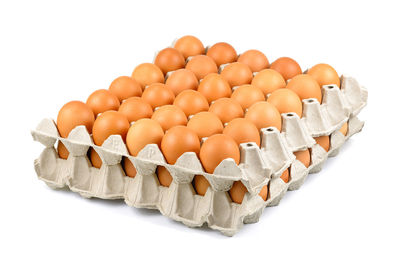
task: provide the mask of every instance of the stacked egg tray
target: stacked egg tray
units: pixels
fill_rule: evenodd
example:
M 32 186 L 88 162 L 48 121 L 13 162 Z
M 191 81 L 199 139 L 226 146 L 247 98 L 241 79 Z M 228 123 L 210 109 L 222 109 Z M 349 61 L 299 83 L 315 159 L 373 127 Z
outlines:
M 135 157 L 129 155 L 127 148 L 120 135 L 112 135 L 100 147 L 94 144 L 91 136 L 83 125 L 72 130 L 67 138 L 60 138 L 55 122 L 51 119 L 43 119 L 32 133 L 33 139 L 43 144 L 46 147 L 34 163 L 35 170 L 39 178 L 52 188 L 63 188 L 68 186 L 70 190 L 88 198 L 93 197 L 104 199 L 124 199 L 127 205 L 139 208 L 158 209 L 162 214 L 191 227 L 198 227 L 206 223 L 210 228 L 218 230 L 228 236 L 234 235 L 244 223 L 253 223 L 258 221 L 265 207 L 278 205 L 287 191 L 299 189 L 309 173 L 319 172 L 327 157 L 335 156 L 346 140 L 362 129 L 364 123 L 356 117 L 366 104 L 368 94 L 366 89 L 360 86 L 353 77 L 341 76 L 341 90 L 335 85 L 326 85 L 322 87 L 323 98 L 322 105 L 315 99 L 303 99 L 303 114 L 301 118 L 295 113 L 282 113 L 282 128 L 280 133 L 275 127 L 261 129 L 261 148 L 254 143 L 240 143 L 241 160 L 238 166 L 230 157 L 222 161 L 212 174 L 206 173 L 195 153 L 185 152 L 174 165 L 168 164 L 159 148 L 156 144 L 149 144 Z M 228 192 L 234 181 L 242 181 L 248 191 L 241 204 L 232 202 Z M 204 196 L 196 194 L 192 185 L 194 175 L 204 175 L 211 185 Z M 172 176 L 173 180 L 169 187 L 161 186 L 156 175 L 156 166 L 165 166 Z M 295 158 L 294 152 L 306 149 L 311 149 L 311 165 L 307 168 Z M 128 157 L 137 170 L 137 175 L 133 178 L 126 176 L 121 166 L 122 157 Z M 99 170 L 92 166 L 87 156 L 90 147 L 94 148 L 104 162 Z M 70 153 L 67 160 L 59 158 L 54 145 L 60 140 Z M 330 148 L 327 153 L 313 138 L 326 135 L 330 136 Z M 268 199 L 264 201 L 258 194 L 265 184 L 269 185 Z M 279 177 L 286 168 L 290 168 L 290 180 L 286 183 Z M 349 131 L 344 136 L 339 130 L 347 122 Z

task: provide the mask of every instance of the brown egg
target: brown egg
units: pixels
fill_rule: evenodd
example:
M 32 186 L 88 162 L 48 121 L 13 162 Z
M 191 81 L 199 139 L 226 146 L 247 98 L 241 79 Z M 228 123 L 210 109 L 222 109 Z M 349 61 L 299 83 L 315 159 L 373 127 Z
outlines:
M 341 128 L 340 127 L 340 131 L 345 137 L 347 135 L 348 129 L 348 122 L 346 122 L 346 124 L 345 122 Z
M 229 189 L 229 194 L 231 198 L 232 202 L 234 202 L 240 204 L 242 203 L 244 197 L 247 192 L 247 189 L 241 181 L 235 181 L 232 186 L 230 190 Z
M 78 101 L 72 101 L 65 104 L 60 110 L 57 117 L 57 126 L 60 136 L 64 138 L 67 138 L 71 130 L 78 126 L 83 125 L 85 126 L 89 134 L 91 134 L 95 118 L 94 114 L 92 110 L 89 106 L 82 102 Z
M 216 114 L 215 114 L 211 112 L 200 112 L 196 114 L 188 121 L 187 127 L 191 128 L 192 130 L 196 132 L 200 139 L 204 137 L 208 137 L 215 134 L 219 134 L 223 132 L 224 127 L 221 121 Z
M 127 157 L 123 157 L 122 164 L 122 166 L 126 175 L 127 176 L 133 178 L 135 177 L 137 173 L 136 169 L 133 164 Z
M 311 162 L 311 155 L 309 150 L 307 148 L 306 150 L 298 151 L 293 153 L 296 157 L 296 159 L 303 163 L 306 168 L 308 168 Z
M 182 68 L 184 68 L 185 64 L 185 59 L 184 57 L 177 49 L 169 47 L 162 50 L 158 53 L 154 61 L 154 64 L 158 66 L 163 72 L 165 74 L 168 72 L 176 70 Z
M 136 97 L 136 96 L 140 97 L 142 94 L 142 89 L 140 83 L 128 76 L 121 76 L 117 78 L 110 84 L 109 91 L 115 95 L 120 101 L 121 102 L 126 99 L 130 97 Z
M 229 122 L 223 131 L 223 134 L 227 135 L 234 139 L 237 144 L 252 142 L 256 143 L 259 147 L 260 145 L 260 133 L 256 126 L 250 121 L 244 118 L 236 118 Z
M 194 188 L 197 194 L 203 196 L 206 194 L 207 190 L 210 186 L 210 184 L 206 178 L 202 175 L 195 175 L 194 178 L 193 182 Z
M 240 159 L 240 155 L 239 148 L 235 141 L 229 136 L 224 134 L 216 134 L 208 138 L 202 145 L 200 151 L 200 159 L 204 168 L 207 173 L 213 173 L 215 169 L 224 159 L 231 158 L 239 165 Z
M 158 166 L 156 172 L 160 185 L 161 185 L 165 187 L 169 187 L 173 179 L 171 175 L 168 170 L 164 167 L 162 166 Z
M 178 107 L 174 105 L 164 105 L 156 110 L 153 114 L 152 119 L 156 121 L 160 124 L 164 131 L 168 130 L 172 127 L 180 125 L 186 125 L 187 123 L 187 118 L 184 112 Z
M 322 95 L 321 90 L 318 84 L 310 75 L 306 74 L 300 74 L 291 79 L 287 85 L 287 88 L 292 90 L 293 91 L 299 96 L 301 100 L 305 99 L 314 98 L 318 100 L 321 104 L 322 99 Z
M 193 36 L 188 35 L 182 37 L 175 42 L 174 47 L 176 49 L 182 53 L 186 60 L 189 56 L 192 56 L 204 54 L 205 50 L 204 46 L 201 41 L 197 38 Z
M 155 83 L 163 83 L 164 81 L 164 75 L 160 68 L 155 65 L 156 64 L 148 63 L 142 63 L 135 68 L 132 74 L 132 78 L 134 79 L 141 84 L 142 90 L 148 85 Z
M 94 123 L 93 128 L 93 140 L 96 145 L 101 146 L 108 137 L 112 135 L 120 135 L 123 141 L 125 142 L 126 136 L 130 126 L 128 119 L 122 114 L 116 111 L 106 111 L 97 117 Z
M 247 84 L 245 85 L 240 86 L 236 89 L 235 89 L 231 96 L 231 98 L 239 103 L 243 109 L 244 110 L 248 108 L 254 104 L 254 103 L 262 101 L 265 101 L 265 96 L 263 92 L 258 88 L 252 85 Z
M 206 55 L 210 57 L 214 60 L 218 67 L 223 64 L 229 63 L 233 62 L 237 60 L 237 54 L 235 50 L 230 44 L 223 42 L 219 42 L 210 47 L 207 51 Z
M 92 148 L 90 148 L 89 151 L 89 156 L 92 166 L 96 168 L 100 169 L 102 165 L 102 161 L 100 157 L 96 151 Z
M 125 115 L 130 123 L 138 120 L 144 118 L 151 118 L 153 111 L 151 105 L 139 97 L 131 97 L 122 102 L 121 106 L 119 108 L 118 112 L 122 113 L 121 114 Z
M 131 156 L 137 156 L 140 151 L 148 144 L 157 144 L 160 148 L 162 137 L 164 136 L 164 132 L 160 124 L 154 120 L 145 118 L 146 119 L 141 119 L 137 121 L 129 128 L 126 139 L 127 147 Z
M 330 137 L 328 136 L 319 136 L 321 137 L 317 137 L 313 138 L 315 139 L 317 144 L 321 146 L 326 152 L 328 152 L 330 148 Z
M 281 174 L 280 178 L 286 183 L 288 183 L 290 179 L 290 177 L 289 168 L 287 169 Z
M 252 72 L 249 67 L 246 64 L 238 62 L 234 62 L 225 66 L 221 72 L 221 77 L 227 81 L 231 87 L 247 84 L 251 83 L 253 76 Z
M 271 63 L 270 68 L 277 71 L 282 75 L 285 80 L 291 79 L 295 76 L 303 73 L 302 72 L 300 65 L 294 60 L 288 57 L 281 57 Z
M 211 73 L 218 73 L 218 68 L 216 64 L 210 57 L 203 55 L 196 55 L 190 59 L 186 65 L 186 69 L 187 69 L 193 72 L 198 80 L 199 80 L 203 78 L 207 75 Z
M 318 83 L 321 88 L 324 85 L 334 84 L 340 87 L 340 78 L 335 69 L 329 65 L 321 63 L 314 66 L 308 70 L 307 74 L 308 74 L 314 78 Z
M 204 95 L 209 103 L 223 97 L 230 97 L 232 92 L 229 83 L 222 78 L 220 74 L 214 73 L 212 73 L 208 75 L 200 82 L 198 89 L 198 91 Z
M 69 153 L 69 152 L 65 146 L 61 141 L 59 141 L 57 146 L 57 150 L 59 158 L 64 159 L 68 159 Z
M 284 88 L 286 89 L 279 89 L 271 93 L 267 100 L 267 101 L 275 106 L 282 115 L 282 113 L 295 112 L 301 119 L 302 113 L 302 103 L 299 97 L 296 93 L 291 90 Z
M 262 90 L 265 95 L 269 94 L 278 89 L 283 88 L 287 85 L 283 77 L 277 71 L 270 69 L 264 69 L 254 76 L 252 81 L 251 84 L 257 87 Z
M 174 94 L 169 88 L 166 84 L 160 83 L 154 83 L 145 88 L 144 93 L 143 91 L 142 99 L 151 105 L 153 109 L 160 106 L 172 104 L 175 98 Z
M 260 190 L 259 195 L 265 202 L 267 200 L 269 191 L 269 187 L 270 186 L 266 185 Z
M 164 136 L 161 142 L 161 149 L 167 162 L 170 164 L 174 164 L 179 157 L 186 152 L 195 152 L 198 156 L 200 149 L 200 141 L 196 133 L 191 129 L 187 127 L 183 126 L 175 126 L 167 131 Z
M 258 72 L 269 67 L 269 62 L 266 56 L 260 51 L 253 49 L 245 52 L 240 55 L 237 61 L 241 63 L 243 63 L 249 66 L 252 72 Z
M 90 95 L 87 100 L 86 103 L 92 110 L 95 116 L 106 111 L 113 110 L 117 111 L 120 105 L 120 102 L 118 98 L 112 93 L 108 90 L 102 89 L 98 90 L 97 90 Z
M 242 108 L 240 104 L 236 101 L 230 98 L 220 98 L 211 104 L 209 111 L 217 115 L 222 122 L 223 124 L 227 123 L 236 118 L 244 117 L 244 113 Z
M 252 105 L 248 110 L 245 115 L 245 119 L 250 121 L 256 126 L 258 130 L 269 127 L 276 127 L 280 132 L 281 126 L 282 121 L 281 116 L 277 108 L 273 104 L 263 101 L 265 102 L 258 102 Z
M 200 92 L 192 90 L 186 90 L 182 92 L 175 98 L 174 103 L 174 105 L 179 107 L 179 108 L 183 110 L 187 117 L 203 111 L 208 111 L 209 107 L 208 101 L 207 100 Z
M 191 71 L 187 69 L 180 69 L 171 73 L 165 82 L 168 87 L 175 95 L 176 96 L 180 93 L 185 90 L 197 90 L 198 85 L 198 81 L 195 74 Z

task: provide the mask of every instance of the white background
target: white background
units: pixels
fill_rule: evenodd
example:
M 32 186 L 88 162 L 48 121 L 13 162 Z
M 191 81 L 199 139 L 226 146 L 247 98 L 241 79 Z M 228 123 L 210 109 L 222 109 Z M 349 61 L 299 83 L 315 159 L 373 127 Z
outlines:
M 400 88 L 398 84 L 400 68 L 399 16 L 395 1 L 361 1 L 357 3 L 349 1 L 292 1 L 204 1 L 198 2 L 169 0 L 157 3 L 149 1 L 104 2 L 68 1 L 0 1 L 0 114 L 1 118 L 0 255 L 0 263 L 60 263 L 101 262 L 108 263 L 150 261 L 200 263 L 212 260 L 227 263 L 275 263 L 279 262 L 314 263 L 368 262 L 399 263 L 400 228 L 399 203 L 400 174 L 399 170 L 399 126 Z M 367 121 L 364 130 L 349 140 L 338 156 L 329 160 L 321 172 L 310 176 L 300 190 L 288 193 L 278 207 L 267 208 L 258 223 L 245 226 L 236 236 L 229 238 L 208 229 L 190 229 L 161 215 L 156 211 L 130 208 L 121 201 L 88 200 L 68 191 L 54 191 L 37 179 L 33 167 L 33 161 L 44 147 L 31 139 L 30 132 L 44 116 L 55 118 L 60 107 L 69 100 L 84 100 L 95 89 L 106 88 L 114 78 L 120 75 L 130 75 L 136 64 L 152 61 L 155 52 L 169 45 L 176 38 L 186 34 L 196 35 L 207 45 L 222 41 L 230 42 L 239 53 L 251 48 L 261 49 L 271 61 L 281 56 L 294 57 L 304 69 L 322 61 L 333 65 L 339 73 L 348 73 L 369 89 L 368 105 L 359 117 Z

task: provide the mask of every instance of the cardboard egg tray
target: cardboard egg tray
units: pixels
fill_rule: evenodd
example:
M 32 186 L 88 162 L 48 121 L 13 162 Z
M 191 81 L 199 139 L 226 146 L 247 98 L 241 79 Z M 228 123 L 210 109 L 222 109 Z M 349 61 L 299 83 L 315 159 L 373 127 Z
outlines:
M 244 143 L 240 145 L 241 158 L 239 166 L 231 159 L 224 159 L 212 174 L 206 173 L 195 153 L 189 152 L 183 154 L 174 165 L 167 164 L 162 153 L 156 144 L 149 144 L 135 157 L 129 155 L 127 148 L 119 135 L 112 135 L 100 146 L 96 146 L 84 126 L 79 126 L 72 130 L 67 138 L 61 138 L 53 119 L 43 119 L 32 133 L 33 139 L 40 142 L 46 147 L 33 164 L 39 178 L 52 188 L 62 188 L 66 187 L 84 197 L 95 197 L 103 199 L 124 199 L 127 205 L 140 208 L 158 209 L 162 214 L 191 227 L 202 226 L 205 222 L 211 228 L 221 231 L 224 235 L 233 236 L 243 224 L 257 222 L 265 207 L 278 205 L 287 190 L 296 190 L 302 185 L 308 174 L 320 171 L 325 160 L 330 156 L 335 156 L 346 140 L 361 130 L 364 124 L 356 116 L 367 103 L 367 90 L 359 85 L 353 77 L 341 76 L 341 89 L 332 84 L 322 87 L 323 97 L 322 105 L 315 99 L 303 99 L 303 115 L 301 119 L 294 113 L 282 114 L 282 128 L 280 133 L 275 127 L 261 129 L 261 148 L 253 143 Z M 234 181 L 241 180 L 248 190 L 241 204 L 232 202 L 228 193 Z M 204 196 L 197 195 L 192 185 L 193 175 L 204 175 L 211 185 Z M 161 186 L 155 172 L 158 165 L 166 167 L 174 179 L 169 187 Z M 125 175 L 120 163 L 123 156 L 129 158 L 137 170 L 137 174 L 133 179 Z M 295 159 L 293 152 L 307 149 L 311 149 L 311 165 L 307 168 L 299 161 Z M 87 156 L 89 147 L 94 148 L 104 162 L 99 170 L 92 166 Z M 64 144 L 70 153 L 67 160 L 59 158 L 54 145 L 59 140 Z M 312 137 L 330 135 L 331 145 L 327 153 Z M 265 202 L 258 194 L 265 184 L 269 184 L 269 193 L 268 198 Z M 279 177 L 286 168 L 290 168 L 290 179 L 287 184 Z M 339 130 L 348 121 L 348 132 L 345 137 Z

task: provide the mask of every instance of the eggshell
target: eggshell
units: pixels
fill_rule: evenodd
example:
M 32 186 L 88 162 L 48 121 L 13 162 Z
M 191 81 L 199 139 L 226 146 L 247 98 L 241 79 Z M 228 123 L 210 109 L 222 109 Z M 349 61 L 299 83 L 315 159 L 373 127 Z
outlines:
M 153 114 L 152 119 L 156 121 L 160 124 L 164 131 L 168 130 L 172 127 L 180 125 L 186 125 L 187 123 L 187 118 L 184 112 L 178 107 L 174 105 L 164 105 L 156 110 Z
M 265 95 L 269 94 L 278 89 L 283 88 L 287 85 L 284 79 L 280 74 L 280 73 L 274 70 L 270 69 L 266 69 L 261 71 L 254 76 L 252 81 L 251 84 L 257 87 L 262 90 Z
M 131 97 L 122 102 L 121 106 L 119 108 L 118 112 L 122 113 L 121 114 L 125 115 L 130 123 L 138 120 L 144 118 L 151 118 L 153 111 L 151 105 L 139 97 Z
M 69 153 L 69 152 L 65 146 L 61 141 L 59 141 L 57 147 L 58 156 L 62 159 L 68 159 Z
M 232 186 L 230 190 L 229 189 L 229 194 L 231 198 L 232 202 L 234 202 L 240 204 L 242 203 L 244 197 L 247 192 L 247 188 L 245 187 L 241 181 L 235 181 Z
M 183 126 L 175 126 L 168 130 L 163 137 L 161 144 L 161 149 L 167 162 L 170 164 L 175 164 L 176 160 L 185 152 L 193 152 L 199 155 L 200 147 L 200 141 L 196 133 L 191 129 L 187 127 Z
M 236 101 L 230 98 L 220 98 L 211 104 L 209 111 L 217 115 L 222 122 L 224 124 L 229 122 L 235 118 L 239 118 L 244 116 L 244 113 L 242 108 L 240 104 Z
M 142 89 L 140 83 L 128 76 L 121 76 L 117 78 L 110 84 L 109 91 L 115 95 L 120 101 L 121 102 L 126 99 L 130 97 L 134 97 L 136 96 L 140 97 L 142 94 Z
M 214 60 L 218 67 L 223 64 L 229 63 L 233 62 L 237 60 L 237 54 L 235 50 L 230 44 L 224 42 L 220 42 L 211 46 L 207 51 L 206 55 L 210 57 Z
M 174 93 L 170 90 L 166 84 L 160 83 L 154 83 L 145 88 L 144 93 L 143 91 L 142 99 L 151 105 L 153 109 L 164 105 L 172 104 L 175 98 L 175 97 Z
M 176 70 L 182 68 L 184 68 L 185 64 L 185 59 L 184 57 L 177 49 L 169 47 L 164 49 L 159 52 L 155 58 L 154 63 L 156 65 L 161 69 L 164 74 L 168 73 L 167 72 Z
M 249 66 L 250 70 L 253 72 L 258 72 L 269 67 L 269 62 L 267 58 L 262 52 L 258 50 L 252 49 L 253 50 L 248 50 L 240 55 L 237 61 L 241 63 L 243 63 Z
M 326 152 L 328 152 L 330 148 L 330 137 L 328 136 L 319 136 L 321 137 L 317 137 L 313 138 L 315 139 L 317 144 L 321 146 Z
M 294 152 L 293 154 L 295 155 L 297 160 L 298 160 L 304 164 L 304 166 L 308 168 L 311 162 L 311 155 L 309 150 L 307 148 L 306 150 Z
M 271 69 L 278 71 L 283 77 L 286 80 L 290 79 L 297 75 L 301 74 L 302 72 L 300 65 L 294 60 L 292 58 L 286 57 L 281 57 L 271 63 L 270 68 Z
M 205 55 L 196 55 L 189 60 L 186 65 L 186 69 L 187 69 L 193 72 L 198 80 L 202 79 L 203 78 L 207 75 L 211 73 L 218 73 L 218 67 L 214 61 L 209 57 Z
M 340 131 L 345 137 L 347 135 L 348 129 L 348 122 L 347 122 L 344 124 L 343 125 L 340 129 Z
M 195 175 L 194 178 L 193 182 L 194 188 L 197 194 L 203 196 L 204 196 L 207 191 L 208 187 L 210 187 L 210 184 L 206 178 L 202 175 Z
M 89 158 L 93 167 L 100 169 L 102 165 L 102 161 L 100 157 L 96 151 L 92 148 L 90 148 L 89 151 Z
M 158 166 L 156 172 L 160 185 L 161 185 L 165 187 L 169 187 L 173 179 L 172 177 L 166 168 L 162 166 Z
M 258 102 L 252 105 L 248 110 L 245 115 L 245 119 L 250 121 L 256 126 L 258 130 L 269 127 L 276 127 L 280 132 L 281 128 L 282 118 L 277 108 L 272 104 L 268 102 L 262 101 L 264 102 Z
M 267 200 L 269 191 L 269 187 L 270 186 L 266 185 L 264 186 L 263 186 L 259 193 L 259 196 L 265 201 Z
M 200 153 L 199 157 L 206 172 L 213 173 L 215 169 L 224 159 L 231 158 L 239 165 L 240 159 L 240 155 L 239 148 L 237 144 L 230 136 L 223 134 L 217 134 L 207 138 L 201 146 Z
M 205 53 L 205 49 L 203 44 L 202 43 L 199 39 L 195 37 L 190 35 L 186 35 L 177 40 L 174 45 L 174 48 L 181 52 L 185 58 L 185 59 L 189 57 L 190 56 L 200 55 Z
M 175 98 L 175 99 L 173 104 L 183 110 L 187 117 L 203 111 L 207 111 L 209 109 L 209 105 L 207 99 L 200 92 L 192 90 L 186 90 L 182 92 Z
M 107 111 L 98 116 L 94 123 L 93 128 L 93 140 L 96 145 L 101 146 L 106 139 L 111 135 L 120 135 L 125 142 L 127 132 L 129 131 L 130 124 L 126 116 L 116 111 Z
M 168 87 L 174 94 L 176 96 L 180 93 L 185 90 L 197 90 L 198 85 L 198 81 L 195 74 L 191 71 L 187 69 L 179 69 L 179 70 L 172 72 L 167 79 L 165 83 Z
M 98 90 L 97 90 L 90 95 L 87 100 L 86 103 L 92 110 L 95 116 L 106 111 L 113 110 L 117 111 L 120 105 L 120 102 L 117 96 L 116 96 L 108 90 L 102 89 Z
M 140 151 L 148 144 L 157 144 L 160 148 L 162 138 L 164 135 L 164 131 L 159 123 L 151 119 L 144 118 L 137 121 L 129 128 L 126 139 L 126 142 L 129 153 L 133 156 L 137 156 Z
M 122 164 L 122 166 L 126 175 L 127 176 L 133 178 L 136 176 L 137 172 L 134 166 L 130 160 L 126 157 L 123 157 Z
M 209 103 L 223 97 L 230 97 L 232 92 L 229 83 L 222 78 L 220 74 L 214 73 L 212 73 L 208 75 L 200 82 L 198 89 L 198 91 L 204 95 Z
M 200 112 L 196 114 L 188 121 L 187 127 L 191 128 L 192 130 L 196 132 L 200 139 L 206 137 L 208 137 L 215 134 L 219 134 L 223 132 L 224 127 L 221 121 L 216 114 L 215 114 L 211 112 Z
M 252 72 L 249 67 L 246 64 L 238 62 L 234 62 L 225 66 L 221 72 L 221 77 L 227 81 L 231 87 L 247 84 L 251 83 L 253 76 Z
M 134 70 L 131 77 L 135 80 L 141 84 L 142 90 L 148 85 L 155 83 L 163 83 L 164 81 L 164 75 L 160 68 L 154 64 L 150 63 L 143 63 L 139 65 L 134 69 Z
M 314 98 L 318 100 L 321 104 L 322 98 L 322 93 L 319 85 L 318 84 L 310 75 L 306 74 L 300 74 L 291 79 L 287 85 L 287 88 L 292 90 L 293 91 L 299 96 L 301 100 L 305 99 Z
M 287 169 L 281 174 L 280 178 L 286 183 L 288 183 L 290 179 L 290 176 L 289 169 Z
M 265 97 L 264 93 L 260 89 L 255 86 L 247 84 L 246 85 L 242 85 L 240 86 L 232 93 L 231 98 L 239 103 L 243 109 L 244 110 L 248 108 L 256 102 L 265 101 Z
M 256 143 L 259 147 L 260 145 L 260 132 L 254 124 L 250 121 L 244 118 L 236 118 L 229 122 L 223 131 L 223 134 L 227 135 L 234 139 L 237 144 L 252 142 Z
M 283 89 L 279 89 L 271 93 L 267 100 L 267 102 L 268 102 L 274 105 L 281 114 L 283 113 L 294 112 L 301 118 L 302 114 L 302 103 L 299 97 L 296 93 L 291 90 L 285 88 Z
M 335 69 L 331 66 L 330 65 L 321 63 L 314 66 L 307 71 L 307 75 L 308 74 L 314 78 L 318 83 L 321 88 L 324 85 L 334 84 L 340 87 L 340 78 L 338 74 Z

